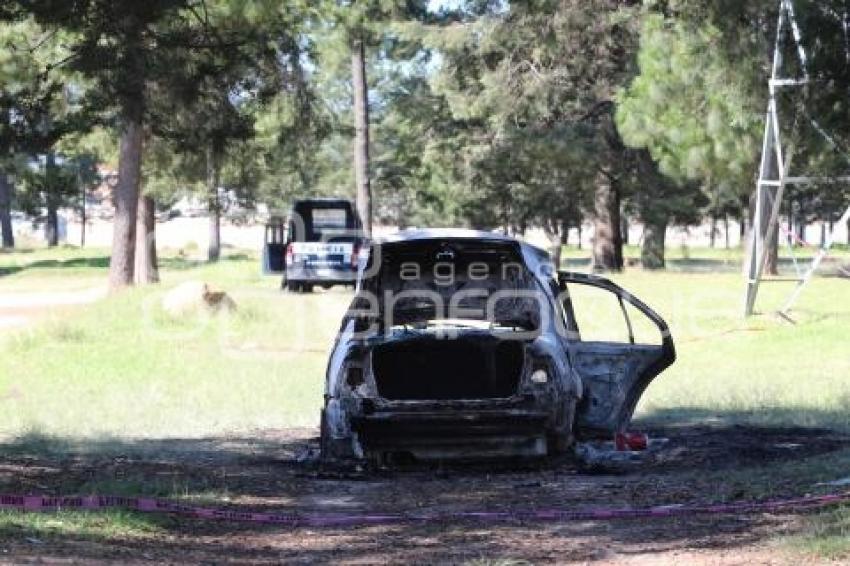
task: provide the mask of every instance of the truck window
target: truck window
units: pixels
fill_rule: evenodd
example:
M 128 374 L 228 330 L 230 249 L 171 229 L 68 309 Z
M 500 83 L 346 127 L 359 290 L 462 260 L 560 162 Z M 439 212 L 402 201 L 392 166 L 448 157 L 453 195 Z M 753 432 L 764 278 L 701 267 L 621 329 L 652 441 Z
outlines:
M 309 242 L 330 241 L 354 241 L 358 225 L 353 208 L 349 203 L 342 202 L 338 203 L 316 202 L 305 201 L 296 204 L 293 213 L 296 227 L 303 226 L 303 235 L 299 229 L 299 234 L 295 235 L 295 240 Z
M 326 209 L 313 209 L 311 212 L 311 220 L 314 230 L 321 232 L 328 230 L 343 230 L 347 228 L 347 210 L 342 208 L 328 208 Z

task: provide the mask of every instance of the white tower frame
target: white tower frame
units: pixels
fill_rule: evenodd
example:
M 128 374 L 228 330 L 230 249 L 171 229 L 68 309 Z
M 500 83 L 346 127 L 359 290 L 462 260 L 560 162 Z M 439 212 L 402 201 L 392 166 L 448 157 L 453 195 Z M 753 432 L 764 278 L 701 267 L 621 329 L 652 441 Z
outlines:
M 771 79 L 769 81 L 769 97 L 759 177 L 756 195 L 756 209 L 753 221 L 746 269 L 747 285 L 745 300 L 745 317 L 753 314 L 760 284 L 762 280 L 767 257 L 767 251 L 773 243 L 785 188 L 788 184 L 801 185 L 820 183 L 839 183 L 850 182 L 850 175 L 836 177 L 790 176 L 790 169 L 794 151 L 793 144 L 784 142 L 781 129 L 776 95 L 779 89 L 804 89 L 810 82 L 807 53 L 804 47 L 792 0 L 780 0 L 779 15 Z M 798 280 L 797 286 L 780 312 L 784 314 L 788 312 L 828 252 L 834 240 L 834 234 L 830 233 L 820 251 L 805 275 Z M 792 34 L 802 74 L 799 78 L 783 76 L 783 34 L 790 29 Z M 808 118 L 815 130 L 833 147 L 837 147 L 833 139 L 814 118 Z M 846 38 L 850 36 L 850 25 L 846 14 L 842 18 Z M 850 215 L 850 206 L 840 222 L 846 223 Z

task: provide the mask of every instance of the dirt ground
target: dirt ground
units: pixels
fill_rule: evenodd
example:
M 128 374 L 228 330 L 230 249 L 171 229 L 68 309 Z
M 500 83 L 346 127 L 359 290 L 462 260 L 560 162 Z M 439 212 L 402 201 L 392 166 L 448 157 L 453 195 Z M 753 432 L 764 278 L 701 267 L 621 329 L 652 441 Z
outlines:
M 490 510 L 556 507 L 636 506 L 743 499 L 733 475 L 752 468 L 756 474 L 770 473 L 771 465 L 828 453 L 850 446 L 850 436 L 804 429 L 678 427 L 648 431 L 652 437 L 667 437 L 670 442 L 637 468 L 630 470 L 585 470 L 568 458 L 556 462 L 442 467 L 414 467 L 392 470 L 324 471 L 308 456 L 316 447 L 315 429 L 268 431 L 251 438 L 223 438 L 199 440 L 158 440 L 83 446 L 61 453 L 22 448 L 0 454 L 0 493 L 66 494 L 117 491 L 140 494 L 182 493 L 213 497 L 216 505 L 244 510 L 337 512 Z M 34 542 L 25 532 L 0 531 L 0 562 L 29 563 L 113 562 L 118 563 L 306 563 L 319 562 L 364 563 L 498 563 L 709 564 L 799 564 L 807 562 L 776 544 L 776 536 L 798 530 L 801 516 L 761 514 L 636 520 L 486 524 L 473 521 L 316 529 L 201 521 L 178 517 L 158 518 L 159 531 L 134 537 L 50 536 Z M 804 486 L 775 479 L 770 488 L 798 496 Z M 729 481 L 717 481 L 728 469 Z

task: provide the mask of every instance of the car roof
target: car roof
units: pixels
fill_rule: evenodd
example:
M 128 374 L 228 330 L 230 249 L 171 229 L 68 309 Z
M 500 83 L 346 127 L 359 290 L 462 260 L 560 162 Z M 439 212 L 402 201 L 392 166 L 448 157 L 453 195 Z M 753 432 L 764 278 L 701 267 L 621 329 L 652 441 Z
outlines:
M 515 243 L 538 256 L 542 254 L 548 257 L 548 253 L 537 247 L 510 236 L 495 232 L 455 228 L 439 228 L 435 229 L 408 229 L 389 234 L 375 239 L 376 244 L 393 244 L 397 243 L 444 239 L 463 240 L 481 240 L 494 242 Z
M 487 240 L 507 242 L 519 242 L 514 238 L 501 234 L 493 232 L 465 229 L 451 228 L 439 228 L 437 229 L 410 229 L 398 231 L 375 239 L 377 243 L 391 243 L 426 240 L 443 239 L 472 239 Z
M 318 197 L 312 198 L 298 199 L 294 201 L 293 206 L 298 206 L 312 204 L 343 204 L 350 205 L 352 204 L 350 200 L 342 198 L 330 197 Z

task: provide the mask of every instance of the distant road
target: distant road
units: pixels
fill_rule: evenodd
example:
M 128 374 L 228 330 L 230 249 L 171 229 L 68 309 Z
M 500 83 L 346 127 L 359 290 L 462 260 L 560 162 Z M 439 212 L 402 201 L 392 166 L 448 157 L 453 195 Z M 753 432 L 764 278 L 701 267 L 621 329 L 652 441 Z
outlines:
M 27 325 L 39 316 L 47 313 L 51 308 L 90 304 L 106 296 L 107 292 L 107 286 L 98 286 L 78 291 L 31 292 L 13 292 L 0 294 L 0 331 L 10 329 L 19 328 Z

